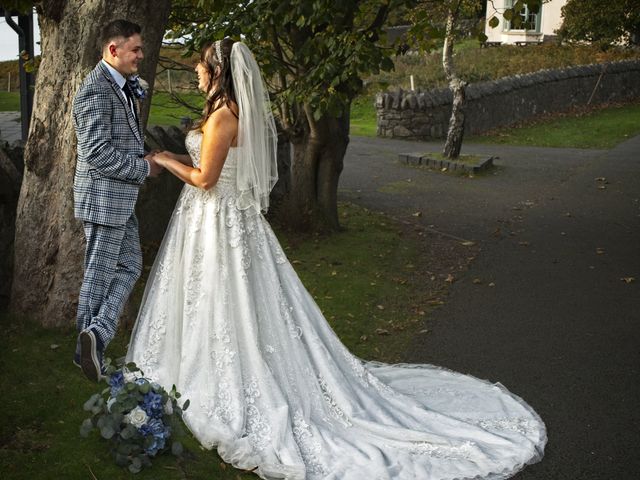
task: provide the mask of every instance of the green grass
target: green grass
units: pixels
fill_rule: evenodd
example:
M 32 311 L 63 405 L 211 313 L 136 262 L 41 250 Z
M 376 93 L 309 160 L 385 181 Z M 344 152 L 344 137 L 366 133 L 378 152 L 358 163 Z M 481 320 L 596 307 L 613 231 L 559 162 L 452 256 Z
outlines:
M 286 252 L 303 281 L 344 343 L 356 354 L 369 359 L 399 361 L 408 342 L 418 334 L 420 323 L 431 299 L 446 288 L 441 274 L 432 288 L 421 273 L 422 244 L 415 235 L 409 234 L 384 216 L 347 204 L 340 207 L 341 220 L 345 230 L 330 237 L 306 236 L 278 233 Z M 0 382 L 5 413 L 0 421 L 0 469 L 3 479 L 47 480 L 55 478 L 72 479 L 130 479 L 131 475 L 114 464 L 106 444 L 95 432 L 87 440 L 79 437 L 79 426 L 86 415 L 81 406 L 92 393 L 102 388 L 88 382 L 71 362 L 75 341 L 74 328 L 45 330 L 24 320 L 0 315 L 0 367 L 2 371 Z M 235 480 L 256 477 L 222 464 L 216 453 L 202 450 L 190 436 L 184 442 L 189 452 L 183 461 L 169 455 L 155 459 L 153 467 L 140 473 L 136 478 L 149 479 L 213 478 Z M 108 348 L 107 355 L 114 358 L 124 355 L 129 333 L 121 331 Z
M 605 149 L 611 148 L 619 143 L 640 133 L 640 103 L 608 107 L 584 113 L 571 113 L 558 115 L 545 119 L 538 120 L 516 128 L 505 128 L 491 132 L 486 135 L 467 137 L 464 142 L 477 143 L 518 145 L 549 147 L 567 147 Z
M 200 114 L 174 101 L 168 93 L 164 92 L 154 92 L 152 99 L 152 103 L 148 123 L 150 125 L 161 125 L 165 126 L 174 125 L 179 126 L 182 117 L 189 117 L 193 119 L 198 118 Z M 185 101 L 199 108 L 203 106 L 203 97 L 194 91 L 193 93 L 184 93 L 180 95 Z
M 374 96 L 370 95 L 366 95 L 357 98 L 352 102 L 350 116 L 350 135 L 376 137 L 377 128 L 376 113 L 374 105 Z
M 0 91 L 0 111 L 20 111 L 20 96 L 19 92 L 12 92 Z

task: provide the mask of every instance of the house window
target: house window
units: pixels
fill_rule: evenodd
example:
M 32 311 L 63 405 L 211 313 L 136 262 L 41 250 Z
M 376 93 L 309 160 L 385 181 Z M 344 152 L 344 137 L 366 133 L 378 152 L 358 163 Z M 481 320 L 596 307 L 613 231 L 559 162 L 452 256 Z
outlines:
M 518 27 L 512 27 L 512 22 L 505 19 L 504 26 L 505 31 L 533 31 L 539 34 L 540 30 L 540 23 L 542 5 L 540 5 L 538 13 L 530 12 L 528 5 L 524 4 L 524 8 L 520 9 L 519 15 L 522 22 Z M 505 7 L 510 8 L 514 5 L 514 0 L 505 0 Z

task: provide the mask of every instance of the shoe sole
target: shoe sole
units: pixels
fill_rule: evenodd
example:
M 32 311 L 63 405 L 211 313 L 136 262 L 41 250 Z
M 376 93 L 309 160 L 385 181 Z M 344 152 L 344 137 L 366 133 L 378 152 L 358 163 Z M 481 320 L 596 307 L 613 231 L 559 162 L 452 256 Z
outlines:
M 81 332 L 79 337 L 81 350 L 80 351 L 80 367 L 88 379 L 94 382 L 98 382 L 101 378 L 101 370 L 96 351 L 97 348 L 95 335 L 90 331 L 86 332 Z

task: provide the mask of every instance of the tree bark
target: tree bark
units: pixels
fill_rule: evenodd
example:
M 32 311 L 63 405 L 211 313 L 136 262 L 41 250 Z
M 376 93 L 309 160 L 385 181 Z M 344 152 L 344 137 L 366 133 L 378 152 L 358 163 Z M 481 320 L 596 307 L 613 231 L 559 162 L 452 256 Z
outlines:
M 307 125 L 299 136 L 290 139 L 293 146 L 293 158 L 291 168 L 291 189 L 284 202 L 284 208 L 280 208 L 278 217 L 291 228 L 300 231 L 334 231 L 340 228 L 337 209 L 337 192 L 339 177 L 343 167 L 343 161 L 349 141 L 349 106 L 344 110 L 348 113 L 336 118 L 326 115 L 315 121 L 311 113 L 306 114 Z
M 443 155 L 447 158 L 453 159 L 459 157 L 463 141 L 465 122 L 464 106 L 466 97 L 465 93 L 467 83 L 460 79 L 456 74 L 453 61 L 454 29 L 459 9 L 462 1 L 458 1 L 457 4 L 452 5 L 448 10 L 444 45 L 443 50 L 443 66 L 448 83 L 453 95 L 453 103 Z
M 156 65 L 170 6 L 170 0 L 54 0 L 40 2 L 38 7 L 42 45 L 42 58 L 37 77 L 30 133 L 25 150 L 25 169 L 17 211 L 14 272 L 11 303 L 11 310 L 21 315 L 31 317 L 45 326 L 74 325 L 83 267 L 84 239 L 81 223 L 74 219 L 72 187 L 76 157 L 76 139 L 71 117 L 72 100 L 82 80 L 100 59 L 98 41 L 102 27 L 111 20 L 124 18 L 142 25 L 145 45 L 145 57 L 140 74 L 153 86 Z M 150 99 L 141 108 L 142 118 L 147 121 Z

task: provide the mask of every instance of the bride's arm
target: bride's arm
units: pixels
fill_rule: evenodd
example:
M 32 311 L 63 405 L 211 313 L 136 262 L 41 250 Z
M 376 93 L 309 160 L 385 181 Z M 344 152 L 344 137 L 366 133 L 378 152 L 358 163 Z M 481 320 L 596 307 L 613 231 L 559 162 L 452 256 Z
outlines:
M 203 136 L 201 150 L 200 167 L 194 167 L 183 164 L 168 152 L 161 152 L 155 155 L 154 159 L 166 169 L 186 183 L 207 190 L 213 187 L 217 182 L 229 149 L 237 134 L 237 119 L 228 108 L 223 107 L 212 114 L 203 127 Z
M 179 154 L 166 151 L 162 152 L 168 154 L 171 158 L 185 165 L 192 166 L 193 164 L 191 156 L 188 154 Z

